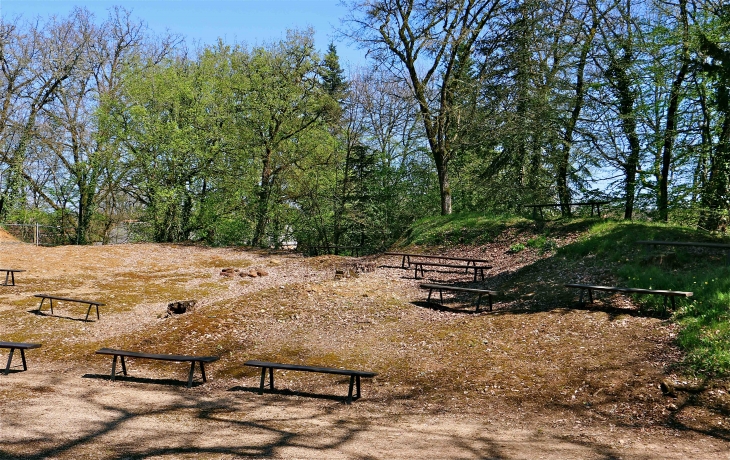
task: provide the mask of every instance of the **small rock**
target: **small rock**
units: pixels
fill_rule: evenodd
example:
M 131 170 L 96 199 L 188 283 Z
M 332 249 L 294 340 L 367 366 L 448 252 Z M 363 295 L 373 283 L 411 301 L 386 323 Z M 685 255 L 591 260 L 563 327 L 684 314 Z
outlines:
M 251 270 L 250 272 L 249 270 L 248 276 L 254 278 L 258 276 L 257 271 L 255 270 Z
M 675 404 L 671 403 L 666 406 L 666 408 L 667 410 L 672 411 L 676 411 L 678 410 L 678 406 Z
M 267 276 L 269 273 L 265 270 L 261 269 L 257 269 L 256 271 L 258 276 Z

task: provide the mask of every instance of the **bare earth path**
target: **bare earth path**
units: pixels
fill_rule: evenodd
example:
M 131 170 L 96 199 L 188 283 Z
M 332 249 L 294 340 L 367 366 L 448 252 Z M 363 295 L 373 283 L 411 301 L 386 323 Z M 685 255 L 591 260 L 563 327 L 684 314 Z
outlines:
M 14 287 L 0 287 L 0 340 L 40 342 L 43 348 L 27 351 L 28 371 L 21 372 L 19 356 L 10 375 L 0 375 L 0 458 L 120 459 L 125 458 L 326 458 L 685 459 L 730 459 L 730 399 L 724 382 L 712 382 L 697 392 L 666 397 L 658 387 L 663 379 L 679 379 L 667 369 L 680 356 L 672 344 L 674 329 L 668 321 L 640 315 L 622 298 L 606 299 L 611 308 L 575 309 L 573 294 L 522 283 L 518 270 L 535 259 L 523 256 L 506 259 L 500 245 L 479 249 L 496 263 L 485 285 L 506 290 L 493 312 L 473 313 L 471 308 L 433 308 L 411 273 L 397 268 L 398 260 L 379 258 L 374 272 L 335 281 L 334 269 L 348 260 L 331 256 L 304 259 L 297 255 L 166 245 L 131 245 L 43 248 L 0 240 L 0 267 L 22 268 Z M 348 381 L 335 376 L 278 371 L 276 392 L 257 395 L 259 372 L 241 365 L 250 358 L 376 371 L 379 377 L 363 380 L 363 398 L 348 406 L 343 403 Z M 221 360 L 208 366 L 209 382 L 186 389 L 186 364 L 129 361 L 129 377 L 109 381 L 110 358 L 93 354 L 101 346 L 160 353 L 221 355 Z M 105 301 L 100 320 L 84 322 L 85 307 L 66 303 L 54 308 L 54 315 L 33 313 L 40 292 Z M 167 302 L 198 299 L 197 309 L 182 316 L 166 317 Z M 469 282 L 470 275 L 448 272 L 426 274 L 430 281 Z M 222 268 L 237 268 L 244 276 L 222 277 Z M 246 276 L 255 268 L 266 276 Z M 0 350 L 2 367 L 8 350 Z M 545 274 L 545 284 L 557 284 Z

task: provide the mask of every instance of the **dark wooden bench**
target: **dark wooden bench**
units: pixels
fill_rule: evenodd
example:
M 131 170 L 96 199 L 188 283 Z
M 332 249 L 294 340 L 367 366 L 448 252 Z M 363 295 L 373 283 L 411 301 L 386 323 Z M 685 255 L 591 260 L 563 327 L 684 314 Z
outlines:
M 353 387 L 356 387 L 356 399 L 361 397 L 360 382 L 361 377 L 370 378 L 375 377 L 377 373 L 365 371 L 310 366 L 269 362 L 253 360 L 249 360 L 243 364 L 247 366 L 258 367 L 262 369 L 261 373 L 260 388 L 259 394 L 263 394 L 267 368 L 269 376 L 269 386 L 272 391 L 274 388 L 274 381 L 273 370 L 278 369 L 343 375 L 350 376 L 349 389 L 348 395 L 346 400 L 347 404 L 351 404 L 353 397 Z
M 565 287 L 580 289 L 580 301 L 582 304 L 584 294 L 587 290 L 591 304 L 593 301 L 593 291 L 598 291 L 617 292 L 629 294 L 654 295 L 664 295 L 664 308 L 666 311 L 666 304 L 667 298 L 671 299 L 672 308 L 675 309 L 675 297 L 691 297 L 694 292 L 649 289 L 637 288 L 615 287 L 580 284 L 565 284 Z
M 669 241 L 647 240 L 640 240 L 635 243 L 642 245 L 667 246 L 699 247 L 711 248 L 729 251 L 727 253 L 727 263 L 730 264 L 730 244 L 715 243 L 701 242 L 685 242 Z
M 85 304 L 88 304 L 88 308 L 86 316 L 84 321 L 88 321 L 88 317 L 90 313 L 92 307 L 96 307 L 97 320 L 99 317 L 99 306 L 104 306 L 105 304 L 100 302 L 88 300 L 77 299 L 69 298 L 46 294 L 38 294 L 34 296 L 42 299 L 37 311 L 40 312 L 44 302 L 48 298 L 50 305 L 51 314 L 53 314 L 53 300 L 59 301 L 74 302 Z
M 22 362 L 23 366 L 23 370 L 27 370 L 27 367 L 24 350 L 28 349 L 32 349 L 41 347 L 41 344 L 34 343 L 14 342 L 0 342 L 0 348 L 9 348 L 10 350 L 8 359 L 7 364 L 5 370 L 5 375 L 8 375 L 10 370 L 12 360 L 15 349 L 19 349 L 21 353 Z
M 125 357 L 179 362 L 191 362 L 187 385 L 188 389 L 192 386 L 195 364 L 199 363 L 203 383 L 207 381 L 205 372 L 204 363 L 210 363 L 218 360 L 219 356 L 187 356 L 164 354 L 155 354 L 135 352 L 108 348 L 103 348 L 95 352 L 96 354 L 113 355 L 111 374 L 111 380 L 115 380 L 116 376 L 116 367 L 117 359 L 121 357 L 121 363 L 123 375 L 127 376 Z
M 0 272 L 5 271 L 3 272 L 6 272 L 5 282 L 1 285 L 6 286 L 15 286 L 15 281 L 14 274 L 17 273 L 21 272 L 25 272 L 27 270 L 20 269 L 16 269 L 0 268 Z
M 430 302 L 433 291 L 436 290 L 439 292 L 441 304 L 443 304 L 443 291 L 452 291 L 472 293 L 477 294 L 476 311 L 479 312 L 482 298 L 484 295 L 488 295 L 489 309 L 491 312 L 493 308 L 492 296 L 495 296 L 499 294 L 497 291 L 473 288 L 435 284 L 421 284 L 420 288 L 429 289 L 428 301 Z
M 424 266 L 465 269 L 467 273 L 470 268 L 474 270 L 474 282 L 477 282 L 477 275 L 481 274 L 481 280 L 485 280 L 484 270 L 492 268 L 491 266 L 463 265 L 452 264 L 436 262 L 414 261 L 409 263 L 414 267 L 414 278 L 418 279 L 418 274 L 420 269 L 421 277 L 424 277 Z
M 412 264 L 411 258 L 434 259 L 440 261 L 459 261 L 466 262 L 466 266 L 467 272 L 469 266 L 478 264 L 479 263 L 488 263 L 488 260 L 465 257 L 461 257 L 437 255 L 395 252 L 385 252 L 384 255 L 397 256 L 402 258 L 401 268 L 410 268 Z M 465 268 L 463 265 L 461 268 Z
M 596 213 L 600 218 L 600 205 L 611 204 L 611 201 L 590 201 L 586 202 L 580 202 L 568 203 L 568 206 L 591 206 L 591 217 L 593 217 L 595 207 Z M 536 211 L 539 211 L 541 219 L 544 219 L 543 208 L 558 207 L 563 206 L 559 203 L 548 203 L 546 204 L 538 204 L 522 205 L 522 207 L 527 208 L 532 208 L 533 212 L 533 217 L 536 218 Z

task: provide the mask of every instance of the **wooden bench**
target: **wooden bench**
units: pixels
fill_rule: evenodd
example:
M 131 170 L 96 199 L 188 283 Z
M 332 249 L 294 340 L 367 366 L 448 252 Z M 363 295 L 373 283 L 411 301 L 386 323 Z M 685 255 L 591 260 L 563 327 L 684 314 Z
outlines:
M 6 274 L 5 278 L 5 282 L 1 285 L 6 286 L 15 286 L 15 282 L 14 275 L 16 273 L 23 272 L 27 271 L 22 269 L 18 269 L 0 268 L 0 272 L 4 271 Z
M 439 291 L 441 303 L 443 305 L 443 291 L 452 291 L 472 293 L 477 294 L 476 311 L 479 312 L 482 298 L 484 295 L 488 295 L 489 309 L 491 312 L 493 308 L 492 296 L 500 294 L 496 291 L 473 288 L 435 284 L 421 284 L 420 287 L 424 289 L 429 289 L 429 293 L 427 301 L 430 302 L 433 291 L 435 290 Z
M 278 369 L 343 375 L 350 376 L 349 389 L 348 395 L 346 400 L 347 404 L 351 404 L 353 397 L 353 387 L 356 387 L 356 399 L 359 399 L 361 395 L 360 387 L 361 387 L 360 381 L 361 377 L 372 378 L 378 374 L 373 372 L 332 368 L 277 363 L 253 360 L 249 360 L 243 364 L 247 366 L 258 367 L 262 369 L 261 373 L 260 388 L 259 394 L 263 394 L 265 384 L 266 372 L 268 368 L 270 390 L 274 390 L 274 381 L 273 370 Z
M 600 216 L 600 205 L 604 204 L 610 204 L 612 201 L 590 201 L 586 202 L 580 202 L 568 203 L 568 206 L 591 206 L 591 218 L 594 214 L 594 207 L 596 210 L 596 215 Z M 533 218 L 536 218 L 536 211 L 539 211 L 540 215 L 540 218 L 544 220 L 543 208 L 552 207 L 559 207 L 563 206 L 559 203 L 549 203 L 547 204 L 538 204 L 522 205 L 522 207 L 527 208 L 532 208 L 533 212 Z
M 596 291 L 619 292 L 629 294 L 645 294 L 664 295 L 664 308 L 666 311 L 666 304 L 667 298 L 671 299 L 672 308 L 675 309 L 675 297 L 691 297 L 694 292 L 677 291 L 636 288 L 616 287 L 580 284 L 565 284 L 565 287 L 581 289 L 579 302 L 583 303 L 583 294 L 587 291 L 591 304 L 593 301 L 592 291 Z
M 37 311 L 40 312 L 44 302 L 48 298 L 50 305 L 51 314 L 53 314 L 53 300 L 59 301 L 74 302 L 85 304 L 88 304 L 88 308 L 86 316 L 84 321 L 88 321 L 88 317 L 90 313 L 92 307 L 96 307 L 97 320 L 99 317 L 99 306 L 104 306 L 105 304 L 100 302 L 88 300 L 77 299 L 69 298 L 46 294 L 38 294 L 34 296 L 42 299 Z
M 727 263 L 730 264 L 730 244 L 715 243 L 701 242 L 684 242 L 668 241 L 646 240 L 641 240 L 636 242 L 636 244 L 646 245 L 667 246 L 701 247 L 712 248 L 716 249 L 727 250 Z
M 418 274 L 420 269 L 421 277 L 424 277 L 424 266 L 465 269 L 467 273 L 470 268 L 474 270 L 474 274 L 473 281 L 477 282 L 477 275 L 481 274 L 481 280 L 485 280 L 484 270 L 492 268 L 491 266 L 477 266 L 476 264 L 472 265 L 460 265 L 436 262 L 414 261 L 409 263 L 414 267 L 414 278 L 418 279 Z
M 135 352 L 108 348 L 103 348 L 95 352 L 96 354 L 113 355 L 111 374 L 111 380 L 115 380 L 116 374 L 116 367 L 117 359 L 121 357 L 121 363 L 123 375 L 127 376 L 125 357 L 168 361 L 179 362 L 191 362 L 187 385 L 188 389 L 192 386 L 195 364 L 199 363 L 203 383 L 207 381 L 205 372 L 204 363 L 210 363 L 218 360 L 219 356 L 187 356 L 164 354 L 155 354 Z
M 32 349 L 41 347 L 41 344 L 34 343 L 14 342 L 0 342 L 0 348 L 9 348 L 10 350 L 8 359 L 4 374 L 8 376 L 10 369 L 12 360 L 15 349 L 19 349 L 21 353 L 22 362 L 24 371 L 27 370 L 27 367 L 24 350 L 28 349 Z
M 397 256 L 402 257 L 401 268 L 410 268 L 413 262 L 411 262 L 411 258 L 436 259 L 440 261 L 459 261 L 466 262 L 467 272 L 470 265 L 475 265 L 479 263 L 487 263 L 490 261 L 483 259 L 478 259 L 466 257 L 461 257 L 437 255 L 395 252 L 385 252 L 384 255 Z M 461 268 L 466 268 L 462 266 Z

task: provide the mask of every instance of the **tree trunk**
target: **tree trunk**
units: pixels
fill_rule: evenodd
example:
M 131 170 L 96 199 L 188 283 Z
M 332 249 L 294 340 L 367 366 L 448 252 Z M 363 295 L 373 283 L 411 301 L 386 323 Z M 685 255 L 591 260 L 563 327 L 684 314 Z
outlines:
M 679 104 L 681 88 L 687 73 L 689 66 L 689 47 L 688 42 L 689 38 L 686 0 L 680 0 L 679 3 L 683 28 L 683 37 L 681 61 L 681 66 L 673 82 L 670 94 L 670 102 L 667 111 L 667 115 L 662 153 L 662 162 L 658 186 L 659 186 L 659 192 L 657 205 L 660 219 L 666 223 L 668 219 L 668 181 L 673 152 L 673 147 L 676 137 L 677 115 Z

